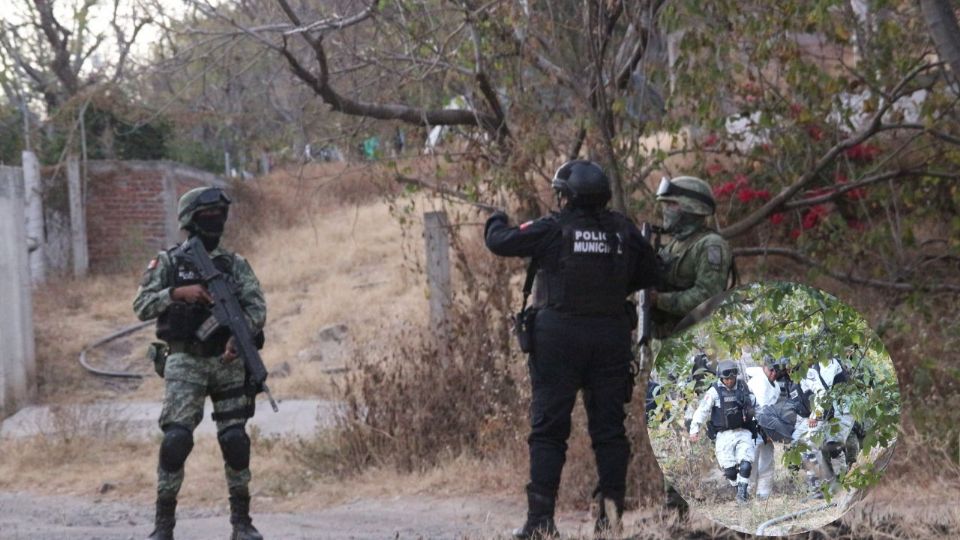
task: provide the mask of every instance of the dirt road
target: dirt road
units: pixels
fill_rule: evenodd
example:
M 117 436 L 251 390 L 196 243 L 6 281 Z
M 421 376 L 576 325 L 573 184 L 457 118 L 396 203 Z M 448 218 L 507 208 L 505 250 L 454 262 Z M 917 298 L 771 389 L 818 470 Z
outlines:
M 270 540 L 286 539 L 375 540 L 400 539 L 487 539 L 506 538 L 510 529 L 519 525 L 525 511 L 520 497 L 510 498 L 440 498 L 409 496 L 392 499 L 363 499 L 319 510 L 299 513 L 254 513 L 255 526 Z M 124 540 L 145 538 L 152 529 L 153 511 L 151 507 L 115 502 L 100 502 L 73 497 L 0 492 L 0 535 L 5 540 L 54 540 L 73 539 Z M 225 509 L 178 509 L 177 540 L 204 540 L 229 537 L 230 527 Z M 586 534 L 593 528 L 588 513 L 561 514 L 559 525 L 566 535 Z

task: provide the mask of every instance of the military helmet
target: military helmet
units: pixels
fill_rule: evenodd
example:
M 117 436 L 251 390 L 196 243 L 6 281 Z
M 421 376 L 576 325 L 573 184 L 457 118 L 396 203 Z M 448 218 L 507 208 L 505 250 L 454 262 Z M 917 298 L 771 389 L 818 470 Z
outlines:
M 609 180 L 603 170 L 597 163 L 587 160 L 571 160 L 563 164 L 556 172 L 551 183 L 552 188 L 558 193 L 565 196 L 576 206 L 587 206 L 604 205 L 610 200 L 612 193 Z
M 670 201 L 678 203 L 682 211 L 690 214 L 704 216 L 711 215 L 715 213 L 716 203 L 708 183 L 701 179 L 689 176 L 682 176 L 671 180 L 668 176 L 663 178 L 656 193 L 657 202 Z
M 767 367 L 776 368 L 781 370 L 786 369 L 789 365 L 789 360 L 785 357 L 780 357 L 778 358 L 768 354 L 764 358 L 764 365 Z
M 215 187 L 199 187 L 190 190 L 179 199 L 178 206 L 178 220 L 181 229 L 187 229 L 192 220 L 195 213 L 201 209 L 221 207 L 226 212 L 232 200 L 224 193 L 222 189 Z
M 718 363 L 717 373 L 720 378 L 736 377 L 739 373 L 737 366 L 733 361 L 729 360 L 724 360 Z

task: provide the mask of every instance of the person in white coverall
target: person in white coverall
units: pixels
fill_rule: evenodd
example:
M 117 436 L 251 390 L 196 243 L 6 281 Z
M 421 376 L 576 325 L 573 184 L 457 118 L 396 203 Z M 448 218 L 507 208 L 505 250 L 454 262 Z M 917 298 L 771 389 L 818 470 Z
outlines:
M 839 402 L 832 408 L 826 394 L 835 384 L 845 381 L 846 373 L 838 359 L 834 358 L 823 364 L 817 363 L 809 368 L 805 377 L 800 384 L 801 390 L 809 397 L 810 413 L 808 418 L 798 417 L 792 437 L 795 443 L 805 443 L 810 450 L 804 453 L 804 467 L 807 473 L 807 482 L 812 491 L 822 497 L 819 487 L 822 481 L 832 482 L 845 465 L 840 456 L 843 452 L 844 444 L 854 424 L 854 419 L 846 405 Z M 830 433 L 830 419 L 834 416 L 839 420 L 839 429 L 838 433 Z M 816 436 L 823 431 L 822 438 Z
M 735 500 L 739 503 L 745 503 L 748 499 L 748 488 L 755 448 L 751 427 L 753 423 L 753 413 L 756 403 L 754 398 L 745 384 L 737 379 L 739 371 L 733 361 L 725 360 L 718 364 L 718 375 L 720 379 L 707 390 L 693 416 L 689 432 L 691 442 L 699 441 L 699 431 L 704 422 L 709 421 L 711 429 L 716 432 L 715 449 L 716 458 L 730 484 L 737 488 Z
M 776 403 L 781 396 L 780 384 L 776 381 L 777 373 L 776 369 L 777 361 L 772 357 L 768 355 L 764 359 L 764 366 L 746 367 L 746 372 L 748 388 L 755 397 L 757 410 Z M 774 471 L 774 448 L 773 441 L 759 433 L 755 439 L 756 483 L 756 496 L 758 500 L 765 500 L 771 495 Z

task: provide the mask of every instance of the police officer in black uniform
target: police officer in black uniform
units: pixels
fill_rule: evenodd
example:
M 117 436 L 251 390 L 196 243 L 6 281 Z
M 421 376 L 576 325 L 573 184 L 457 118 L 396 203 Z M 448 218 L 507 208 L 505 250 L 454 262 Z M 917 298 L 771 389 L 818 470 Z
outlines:
M 630 366 L 633 356 L 630 337 L 635 309 L 626 303 L 629 293 L 655 285 L 659 277 L 654 253 L 630 219 L 605 207 L 612 196 L 609 181 L 599 164 L 584 160 L 573 160 L 559 167 L 552 181 L 561 211 L 517 227 L 509 227 L 504 212 L 496 212 L 488 219 L 485 229 L 486 246 L 500 256 L 532 257 L 538 268 L 533 306 L 539 308 L 534 324 L 534 348 L 528 363 L 532 387 L 531 430 L 528 440 L 530 456 L 530 480 L 527 486 L 528 516 L 523 528 L 514 531 L 515 538 L 542 538 L 558 536 L 554 520 L 554 510 L 571 427 L 571 414 L 578 390 L 583 389 L 589 429 L 599 474 L 597 493 L 603 502 L 597 524 L 598 531 L 618 528 L 624 505 L 625 481 L 630 450 L 624 427 L 625 409 L 633 387 Z

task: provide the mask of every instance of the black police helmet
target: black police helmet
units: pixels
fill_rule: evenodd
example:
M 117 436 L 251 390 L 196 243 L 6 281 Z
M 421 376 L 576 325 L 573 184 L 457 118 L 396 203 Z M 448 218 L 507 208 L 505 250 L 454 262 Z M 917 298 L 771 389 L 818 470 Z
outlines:
M 606 204 L 610 199 L 612 195 L 609 179 L 597 163 L 587 160 L 574 160 L 564 163 L 556 172 L 551 183 L 552 188 L 558 193 L 568 198 L 574 206 L 601 206 Z

